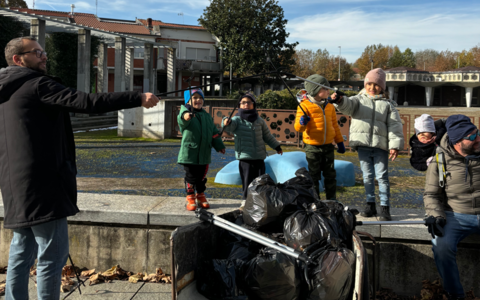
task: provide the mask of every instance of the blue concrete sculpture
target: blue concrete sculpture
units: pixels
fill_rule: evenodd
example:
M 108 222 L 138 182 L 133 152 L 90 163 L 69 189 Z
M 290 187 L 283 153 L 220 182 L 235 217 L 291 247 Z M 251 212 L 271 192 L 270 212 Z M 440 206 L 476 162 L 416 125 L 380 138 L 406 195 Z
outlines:
M 275 154 L 267 157 L 265 161 L 266 167 L 266 173 L 277 183 L 282 183 L 295 176 L 295 172 L 300 168 L 304 167 L 308 169 L 308 165 L 305 153 L 300 151 L 293 152 L 286 152 L 282 155 Z M 335 160 L 335 168 L 337 175 L 337 186 L 355 186 L 355 175 L 353 163 L 347 161 Z M 218 172 L 215 178 L 215 182 L 217 183 L 233 185 L 242 185 L 238 165 L 238 159 L 228 164 Z M 320 184 L 320 188 L 323 192 L 323 176 Z

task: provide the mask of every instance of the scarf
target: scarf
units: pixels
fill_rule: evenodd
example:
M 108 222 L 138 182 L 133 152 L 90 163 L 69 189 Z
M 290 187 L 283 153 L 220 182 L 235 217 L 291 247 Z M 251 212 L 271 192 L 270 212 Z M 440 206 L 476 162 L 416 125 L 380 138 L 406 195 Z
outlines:
M 236 116 L 240 116 L 239 117 L 252 123 L 257 119 L 258 115 L 258 114 L 255 108 L 250 110 L 242 109 L 240 108 L 237 113 Z

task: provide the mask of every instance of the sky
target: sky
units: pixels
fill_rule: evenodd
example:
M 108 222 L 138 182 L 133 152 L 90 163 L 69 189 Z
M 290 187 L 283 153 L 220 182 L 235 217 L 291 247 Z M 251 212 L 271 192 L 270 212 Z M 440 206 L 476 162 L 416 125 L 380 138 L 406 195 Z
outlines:
M 288 21 L 286 28 L 290 35 L 287 42 L 300 42 L 296 49 L 308 49 L 312 50 L 325 49 L 334 55 L 340 55 L 352 63 L 357 60 L 367 45 L 378 44 L 398 46 L 402 52 L 408 47 L 414 51 L 428 49 L 458 51 L 467 50 L 480 44 L 480 0 L 435 1 L 427 0 L 401 0 L 397 1 L 377 0 L 279 0 L 278 4 L 283 8 L 285 17 Z M 134 20 L 136 18 L 160 20 L 164 22 L 191 25 L 198 25 L 198 19 L 211 1 L 205 0 L 147 0 L 136 2 L 125 0 L 35 0 L 35 9 L 69 11 L 72 3 L 76 5 L 75 12 L 96 13 L 96 1 L 98 1 L 98 17 Z M 34 0 L 26 0 L 28 6 L 32 8 Z

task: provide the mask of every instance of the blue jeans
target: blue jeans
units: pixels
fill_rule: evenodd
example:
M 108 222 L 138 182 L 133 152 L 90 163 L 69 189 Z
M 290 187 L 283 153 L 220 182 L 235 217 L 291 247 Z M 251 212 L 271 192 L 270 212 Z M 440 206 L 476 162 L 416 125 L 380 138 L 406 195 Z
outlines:
M 468 236 L 475 233 L 480 234 L 480 215 L 461 214 L 448 211 L 446 212 L 446 218 L 445 233 L 443 237 L 439 237 L 437 236 L 432 240 L 434 256 L 437 269 L 442 279 L 444 288 L 450 294 L 457 297 L 466 297 L 462 286 L 460 282 L 460 277 L 456 260 L 457 246 L 459 242 Z
M 10 248 L 5 295 L 7 300 L 20 299 L 28 299 L 29 271 L 37 258 L 37 291 L 38 299 L 60 299 L 61 272 L 68 258 L 69 248 L 67 219 L 63 218 L 34 226 L 28 228 L 14 229 L 14 233 Z
M 379 194 L 382 207 L 383 206 L 390 206 L 389 200 L 390 196 L 390 188 L 388 176 L 388 160 L 389 152 L 378 148 L 366 147 L 358 147 L 357 149 L 363 176 L 364 183 L 367 202 L 375 202 L 375 183 L 374 178 L 377 179 L 379 186 Z

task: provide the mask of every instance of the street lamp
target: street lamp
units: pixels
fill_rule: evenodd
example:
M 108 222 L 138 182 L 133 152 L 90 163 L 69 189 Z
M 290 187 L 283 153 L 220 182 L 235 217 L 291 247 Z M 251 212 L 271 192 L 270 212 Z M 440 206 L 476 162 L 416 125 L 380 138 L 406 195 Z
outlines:
M 340 73 L 341 67 L 340 68 L 341 54 L 341 46 L 338 46 L 339 50 L 339 70 L 338 77 L 338 81 L 340 81 L 341 77 Z

